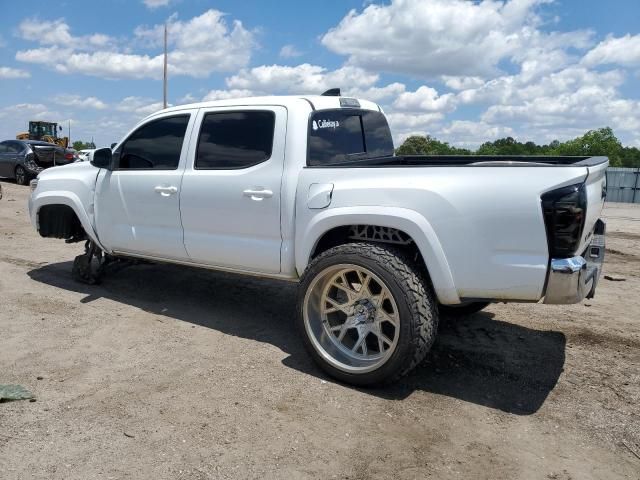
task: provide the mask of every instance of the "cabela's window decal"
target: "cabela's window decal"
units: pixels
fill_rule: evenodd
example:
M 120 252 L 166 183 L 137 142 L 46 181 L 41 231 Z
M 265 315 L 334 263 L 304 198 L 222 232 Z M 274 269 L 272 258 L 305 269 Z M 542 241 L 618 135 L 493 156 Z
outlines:
M 315 119 L 312 123 L 312 127 L 314 131 L 315 130 L 329 128 L 335 129 L 340 126 L 340 125 L 339 121 L 326 120 L 322 119 L 324 120 L 320 120 L 316 121 Z

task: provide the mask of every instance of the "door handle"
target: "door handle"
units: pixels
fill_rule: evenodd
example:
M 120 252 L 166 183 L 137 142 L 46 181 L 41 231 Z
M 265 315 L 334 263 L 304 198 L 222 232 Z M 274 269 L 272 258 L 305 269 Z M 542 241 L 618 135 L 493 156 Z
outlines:
M 178 192 L 178 188 L 174 186 L 170 186 L 166 187 L 162 186 L 157 186 L 153 189 L 156 193 L 160 193 L 161 195 L 166 197 L 176 193 Z
M 256 189 L 248 189 L 243 191 L 243 196 L 249 197 L 253 200 L 257 201 L 261 201 L 265 198 L 270 198 L 273 196 L 273 192 L 271 190 L 261 189 L 260 190 Z

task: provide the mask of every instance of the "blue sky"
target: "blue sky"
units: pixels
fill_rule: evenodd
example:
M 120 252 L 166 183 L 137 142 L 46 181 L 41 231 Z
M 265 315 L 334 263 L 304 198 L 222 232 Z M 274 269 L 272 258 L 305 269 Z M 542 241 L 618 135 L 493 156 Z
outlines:
M 462 0 L 398 0 L 382 2 L 338 0 L 296 1 L 113 0 L 100 2 L 56 1 L 0 2 L 3 24 L 0 34 L 0 138 L 11 138 L 35 118 L 72 124 L 72 137 L 108 144 L 119 139 L 140 119 L 161 106 L 161 25 L 168 21 L 170 34 L 170 104 L 248 95 L 319 93 L 327 87 L 339 86 L 347 93 L 377 100 L 386 110 L 397 142 L 411 134 L 429 134 L 460 145 L 470 146 L 505 135 L 541 142 L 574 137 L 589 129 L 610 125 L 625 144 L 640 146 L 640 2 L 636 0 L 597 1 L 551 0 L 468 1 Z

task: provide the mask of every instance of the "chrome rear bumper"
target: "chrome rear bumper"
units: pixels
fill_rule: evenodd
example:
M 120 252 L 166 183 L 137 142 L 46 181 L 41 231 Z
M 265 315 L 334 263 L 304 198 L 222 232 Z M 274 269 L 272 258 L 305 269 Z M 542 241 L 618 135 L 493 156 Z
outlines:
M 549 304 L 569 304 L 578 303 L 585 298 L 593 298 L 601 271 L 605 252 L 605 224 L 602 220 L 598 220 L 595 227 L 591 243 L 582 256 L 577 256 L 569 258 L 551 259 L 544 303 Z

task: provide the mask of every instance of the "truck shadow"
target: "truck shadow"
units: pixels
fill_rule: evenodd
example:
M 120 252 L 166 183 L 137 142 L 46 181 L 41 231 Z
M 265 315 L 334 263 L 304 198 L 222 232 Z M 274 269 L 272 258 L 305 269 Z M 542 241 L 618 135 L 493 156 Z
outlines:
M 101 297 L 132 306 L 152 313 L 214 329 L 224 333 L 274 345 L 290 355 L 283 362 L 287 367 L 331 381 L 311 361 L 297 335 L 294 324 L 296 295 L 296 285 L 286 282 L 260 279 L 170 265 L 138 265 L 107 277 L 101 286 L 82 285 L 72 280 L 70 261 L 33 269 L 28 274 L 33 280 L 59 288 L 84 294 L 83 304 Z M 564 366 L 566 337 L 560 332 L 535 330 L 495 319 L 493 314 L 481 313 L 466 318 L 442 322 L 437 340 L 426 360 L 407 377 L 396 384 L 385 388 L 360 390 L 368 394 L 401 401 L 417 389 L 520 415 L 532 414 L 540 408 L 558 380 Z

